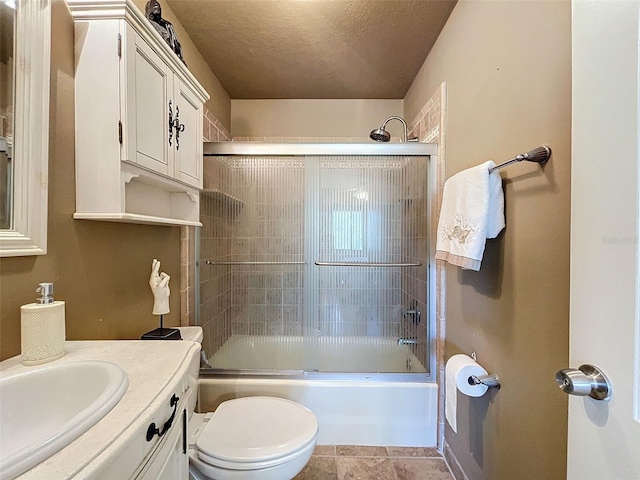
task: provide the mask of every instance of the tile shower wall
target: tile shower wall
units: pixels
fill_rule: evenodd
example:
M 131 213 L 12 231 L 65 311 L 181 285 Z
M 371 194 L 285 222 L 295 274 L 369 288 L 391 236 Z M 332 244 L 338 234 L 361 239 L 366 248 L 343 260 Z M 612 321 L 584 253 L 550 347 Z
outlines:
M 403 261 L 402 240 L 403 235 L 402 214 L 405 208 L 403 185 L 405 181 L 403 166 L 407 161 L 392 157 L 376 157 L 346 156 L 320 160 L 319 191 L 320 198 L 319 261 L 326 262 L 398 263 Z M 402 267 L 320 267 L 318 271 L 319 279 L 319 294 L 318 331 L 323 336 L 396 337 L 400 335 Z
M 201 309 L 200 320 L 205 336 L 205 350 L 209 356 L 216 352 L 232 334 L 259 335 L 302 335 L 303 317 L 303 274 L 302 265 L 252 265 L 251 262 L 302 262 L 304 239 L 304 164 L 301 160 L 269 158 L 205 157 L 205 189 L 203 193 L 201 244 Z M 206 260 L 212 261 L 216 265 L 207 265 Z
M 304 262 L 304 160 L 289 158 L 239 158 L 233 157 L 220 160 L 229 167 L 231 180 L 229 191 L 244 202 L 242 209 L 232 222 L 226 239 L 231 245 L 231 262 Z M 232 267 L 231 330 L 233 334 L 260 335 L 303 335 L 303 265 L 238 265 Z
M 220 141 L 231 141 L 232 138 L 230 133 L 214 115 L 207 109 L 206 110 L 203 117 L 203 141 L 209 142 Z
M 329 267 L 320 271 L 320 276 L 318 332 L 321 336 L 340 337 L 348 336 L 363 337 L 398 337 L 400 330 L 400 268 Z
M 428 326 L 428 295 L 427 274 L 429 262 L 428 202 L 428 163 L 422 158 L 412 158 L 402 167 L 405 179 L 405 193 L 401 201 L 403 205 L 402 214 L 403 236 L 403 262 L 420 262 L 422 267 L 406 268 L 402 269 L 401 286 L 401 303 L 402 307 L 401 328 L 401 336 L 405 338 L 414 338 L 418 340 L 417 344 L 410 346 L 418 359 L 427 359 L 429 346 Z M 420 312 L 419 316 L 411 313 L 407 313 L 407 310 Z

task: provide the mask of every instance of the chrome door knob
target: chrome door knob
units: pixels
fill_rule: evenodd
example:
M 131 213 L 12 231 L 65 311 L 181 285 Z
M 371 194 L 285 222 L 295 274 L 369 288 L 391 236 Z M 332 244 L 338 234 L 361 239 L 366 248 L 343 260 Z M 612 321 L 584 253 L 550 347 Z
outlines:
M 602 371 L 593 365 L 585 364 L 576 369 L 570 368 L 561 370 L 556 373 L 556 381 L 560 389 L 569 395 L 588 396 L 597 400 L 605 400 L 611 397 L 612 391 L 610 383 Z

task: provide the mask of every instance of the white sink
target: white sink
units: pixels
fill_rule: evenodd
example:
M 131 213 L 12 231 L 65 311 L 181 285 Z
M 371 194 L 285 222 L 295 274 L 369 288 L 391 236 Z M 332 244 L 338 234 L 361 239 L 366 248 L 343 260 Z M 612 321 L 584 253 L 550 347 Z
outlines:
M 61 363 L 43 367 L 30 368 L 0 378 L 0 480 L 12 479 L 30 469 L 73 441 L 97 422 L 118 403 L 129 385 L 127 375 L 120 367 L 112 363 L 95 361 Z

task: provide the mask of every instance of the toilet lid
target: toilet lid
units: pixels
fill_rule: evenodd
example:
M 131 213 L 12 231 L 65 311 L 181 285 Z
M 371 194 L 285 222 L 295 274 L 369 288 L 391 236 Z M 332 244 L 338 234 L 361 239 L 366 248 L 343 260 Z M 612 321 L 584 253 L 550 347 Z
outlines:
M 315 415 L 305 407 L 289 400 L 271 397 L 246 397 L 223 402 L 216 410 L 196 441 L 196 445 L 201 459 L 213 464 L 253 464 L 276 459 L 290 454 L 305 447 L 317 437 L 318 425 Z

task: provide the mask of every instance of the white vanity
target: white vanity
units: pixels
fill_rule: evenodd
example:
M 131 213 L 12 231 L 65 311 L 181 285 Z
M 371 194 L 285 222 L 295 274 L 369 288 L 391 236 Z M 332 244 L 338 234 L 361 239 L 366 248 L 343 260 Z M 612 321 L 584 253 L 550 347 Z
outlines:
M 105 416 L 76 439 L 17 478 L 21 480 L 91 479 L 105 480 L 120 479 L 188 480 L 187 424 L 196 404 L 200 345 L 187 341 L 79 341 L 66 343 L 67 355 L 46 365 L 31 367 L 21 365 L 19 356 L 0 362 L 0 380 L 19 373 L 72 362 L 108 362 L 118 365 L 128 376 L 128 386 L 121 399 Z M 66 385 L 59 385 L 60 390 Z

